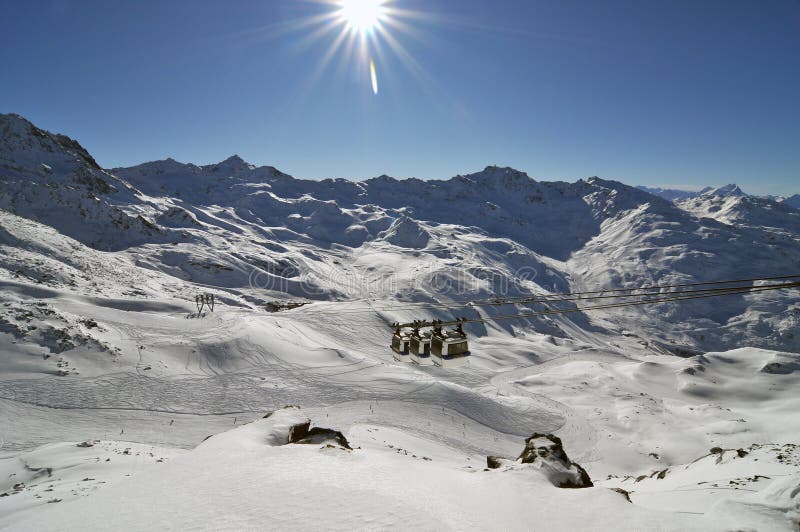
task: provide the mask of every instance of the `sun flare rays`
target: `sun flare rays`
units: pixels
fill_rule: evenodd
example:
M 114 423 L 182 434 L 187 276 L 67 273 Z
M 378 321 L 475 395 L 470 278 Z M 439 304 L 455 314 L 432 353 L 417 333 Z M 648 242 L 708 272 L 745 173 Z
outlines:
M 317 83 L 333 62 L 340 61 L 339 70 L 349 65 L 355 65 L 364 77 L 365 87 L 369 87 L 373 95 L 378 95 L 379 73 L 389 67 L 390 59 L 384 51 L 389 50 L 396 60 L 415 76 L 419 78 L 418 65 L 409 62 L 410 55 L 397 38 L 398 34 L 412 33 L 410 21 L 420 21 L 425 15 L 421 13 L 398 8 L 394 5 L 398 0 L 309 0 L 320 7 L 322 12 L 311 13 L 306 19 L 295 23 L 294 33 L 302 31 L 305 35 L 297 43 L 300 48 L 306 48 L 324 43 L 328 47 L 320 57 L 319 63 L 312 73 L 309 83 Z

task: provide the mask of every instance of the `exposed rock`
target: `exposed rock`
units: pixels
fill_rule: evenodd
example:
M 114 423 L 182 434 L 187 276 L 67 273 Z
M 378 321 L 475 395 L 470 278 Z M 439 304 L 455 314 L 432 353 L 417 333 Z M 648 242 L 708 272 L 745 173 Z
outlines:
M 340 431 L 319 427 L 311 427 L 311 421 L 305 415 L 299 406 L 288 405 L 281 409 L 265 414 L 262 419 L 271 419 L 274 423 L 272 432 L 268 440 L 271 445 L 304 444 L 334 444 L 339 447 L 352 450 L 346 438 Z
M 286 310 L 291 310 L 309 304 L 304 302 L 286 302 L 274 301 L 266 303 L 266 309 L 270 312 L 278 312 Z
M 519 469 L 525 467 L 531 467 L 537 469 L 555 486 L 562 488 L 580 488 L 593 487 L 593 484 L 587 472 L 578 464 L 571 461 L 564 450 L 561 439 L 551 434 L 534 433 L 531 437 L 527 438 L 525 447 L 522 453 L 516 461 L 494 456 L 487 456 L 487 471 L 491 469 Z
M 296 443 L 305 438 L 309 435 L 310 424 L 310 420 L 305 422 L 294 425 L 289 429 L 288 435 L 288 439 L 287 443 Z
M 267 437 L 267 444 L 274 446 L 281 446 L 289 444 L 302 437 L 304 431 L 307 431 L 310 424 L 310 421 L 299 406 L 288 406 L 270 413 L 263 417 L 270 420 L 268 424 L 271 428 Z
M 336 430 L 318 427 L 314 427 L 307 431 L 306 435 L 300 439 L 292 441 L 289 443 L 308 444 L 320 444 L 333 442 L 342 447 L 349 450 L 352 450 L 346 438 L 341 432 Z
M 774 360 L 764 365 L 760 371 L 763 373 L 779 375 L 788 375 L 800 370 L 800 356 L 789 354 L 783 354 L 774 356 Z
M 293 409 L 300 410 L 301 407 L 297 405 L 286 405 L 280 410 Z M 267 412 L 263 417 L 262 419 L 267 419 L 277 412 L 278 411 L 270 411 L 272 412 Z
M 630 493 L 626 490 L 622 488 L 611 488 L 612 490 L 621 494 L 622 494 L 629 503 L 633 503 L 630 497 Z
M 579 488 L 592 487 L 593 484 L 587 472 L 579 465 L 571 461 L 564 450 L 560 438 L 551 434 L 534 433 L 531 437 L 526 439 L 526 446 L 518 460 L 522 463 L 538 465 L 552 483 L 560 488 Z
M 498 469 L 511 462 L 505 458 L 494 456 L 487 456 L 487 467 L 490 469 Z

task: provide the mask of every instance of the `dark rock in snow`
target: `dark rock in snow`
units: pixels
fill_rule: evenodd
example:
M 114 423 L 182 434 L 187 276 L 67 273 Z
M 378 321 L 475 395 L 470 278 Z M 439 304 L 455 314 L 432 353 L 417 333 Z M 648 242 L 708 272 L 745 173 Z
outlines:
M 621 488 L 611 488 L 612 490 L 621 494 L 622 494 L 629 503 L 633 503 L 630 497 L 630 493 L 626 490 Z
M 782 375 L 788 375 L 796 371 L 800 371 L 800 357 L 784 355 L 784 360 L 777 362 L 778 361 L 767 363 L 760 371 L 763 373 Z
M 526 446 L 518 460 L 523 463 L 532 464 L 539 464 L 545 474 L 554 485 L 563 488 L 579 488 L 592 487 L 593 484 L 587 472 L 579 465 L 571 461 L 564 450 L 562 442 L 558 437 L 551 434 L 534 433 L 531 437 L 526 439 Z
M 290 440 L 290 443 L 305 444 L 320 444 L 333 442 L 342 447 L 349 450 L 353 450 L 345 437 L 341 432 L 336 430 L 318 427 L 314 427 L 307 431 L 306 435 L 300 439 L 293 441 Z
M 487 456 L 487 467 L 490 469 L 498 469 L 507 463 L 509 461 L 501 457 L 493 456 Z
M 305 438 L 309 435 L 310 421 L 301 423 L 291 426 L 288 433 L 288 443 L 296 443 Z
M 301 407 L 297 405 L 286 405 L 280 410 L 291 409 L 295 409 L 299 410 Z M 272 412 L 267 412 L 263 417 L 262 419 L 267 419 L 271 417 L 277 411 L 270 411 Z

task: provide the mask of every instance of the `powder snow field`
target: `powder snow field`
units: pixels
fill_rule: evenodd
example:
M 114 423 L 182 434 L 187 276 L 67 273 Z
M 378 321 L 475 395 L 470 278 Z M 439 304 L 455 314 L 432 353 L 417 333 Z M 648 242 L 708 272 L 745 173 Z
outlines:
M 799 212 L 784 203 L 721 191 L 669 202 L 628 186 L 595 178 L 574 183 L 541 183 L 511 169 L 494 168 L 446 181 L 375 179 L 359 183 L 343 180 L 305 181 L 234 158 L 204 167 L 168 160 L 107 172 L 75 141 L 41 131 L 20 117 L 0 114 L 0 530 L 171 529 L 796 530 L 800 523 L 800 351 L 798 292 L 781 291 L 595 312 L 522 318 L 466 326 L 473 355 L 467 366 L 451 369 L 395 363 L 389 348 L 392 322 L 418 319 L 497 316 L 542 309 L 528 306 L 457 306 L 494 297 L 800 273 Z M 558 489 L 532 463 L 487 470 L 487 455 L 516 459 L 532 432 L 559 435 L 570 459 L 587 469 L 594 488 Z M 290 425 L 303 420 L 344 433 L 351 447 L 285 444 Z M 215 311 L 198 314 L 193 297 L 202 292 L 215 294 Z M 305 302 L 305 306 L 269 313 L 275 302 Z
M 629 504 L 622 495 L 606 489 L 558 490 L 533 471 L 484 471 L 479 463 L 474 468 L 445 444 L 378 425 L 362 424 L 351 427 L 351 433 L 361 441 L 361 448 L 354 451 L 299 445 L 271 447 L 275 419 L 261 420 L 217 436 L 162 465 L 156 466 L 71 504 L 49 505 L 44 511 L 13 523 L 16 530 L 98 529 L 110 525 L 127 529 L 179 528 L 184 529 L 281 528 L 342 530 L 399 528 L 411 530 L 472 529 L 528 530 L 532 523 L 546 523 L 548 528 L 563 530 L 588 529 L 618 529 L 622 525 L 637 529 L 662 529 L 665 514 Z M 670 528 L 685 530 L 722 530 L 733 522 L 678 514 L 670 517 Z

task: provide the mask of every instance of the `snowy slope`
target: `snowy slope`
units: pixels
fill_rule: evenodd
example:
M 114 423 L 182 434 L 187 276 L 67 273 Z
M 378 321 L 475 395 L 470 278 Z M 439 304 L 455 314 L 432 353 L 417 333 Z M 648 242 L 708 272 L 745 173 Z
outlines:
M 90 245 L 107 249 L 122 249 L 134 243 L 150 240 L 164 240 L 163 231 L 142 216 L 141 201 L 136 191 L 108 172 L 100 168 L 88 152 L 75 141 L 65 136 L 46 133 L 18 115 L 0 115 L 0 174 L 3 186 L 0 190 L 0 208 L 29 218 L 47 223 L 57 220 L 59 231 Z
M 571 258 L 568 264 L 581 289 L 596 289 L 614 286 L 634 286 L 755 277 L 754 272 L 770 271 L 777 274 L 791 272 L 800 259 L 800 234 L 794 232 L 794 212 L 782 218 L 780 211 L 771 217 L 770 223 L 785 223 L 783 228 L 727 224 L 674 211 L 645 206 L 606 221 L 602 232 Z M 652 307 L 618 310 L 610 313 L 626 328 L 646 338 L 664 340 L 702 350 L 727 349 L 741 344 L 768 348 L 780 346 L 796 352 L 800 348 L 795 333 L 798 321 L 796 292 L 783 292 L 769 295 L 748 294 L 717 299 L 664 304 Z M 671 335 L 668 339 L 657 331 L 669 330 Z
M 489 472 L 476 460 L 474 466 L 445 445 L 371 424 L 360 424 L 352 430 L 351 443 L 359 442 L 353 451 L 334 445 L 284 445 L 289 427 L 306 419 L 300 410 L 289 409 L 229 432 L 215 436 L 192 451 L 146 469 L 128 481 L 119 482 L 73 504 L 51 504 L 33 518 L 14 523 L 16 530 L 100 529 L 112 523 L 119 530 L 147 530 L 178 522 L 181 528 L 222 529 L 277 528 L 342 530 L 384 528 L 455 530 L 528 530 L 531 523 L 547 523 L 548 528 L 563 530 L 659 529 L 664 530 L 727 530 L 746 522 L 752 526 L 779 526 L 789 522 L 774 505 L 765 516 L 767 507 L 734 497 L 723 500 L 727 512 L 715 511 L 698 519 L 690 514 L 672 514 L 666 522 L 664 513 L 628 503 L 623 495 L 602 487 L 564 491 L 551 485 L 539 470 L 528 468 Z M 791 516 L 796 498 L 787 493 L 779 502 Z M 163 490 L 173 484 L 177 489 Z
M 785 201 L 779 202 L 769 199 L 750 196 L 728 195 L 721 196 L 715 195 L 704 195 L 697 198 L 682 201 L 678 203 L 679 207 L 700 218 L 710 218 L 735 227 L 748 227 L 768 230 L 773 233 L 787 232 L 796 235 L 800 234 L 800 212 Z
M 592 178 L 571 183 L 538 181 L 513 169 L 496 167 L 443 181 L 399 180 L 384 176 L 365 181 L 296 179 L 270 167 L 255 167 L 236 157 L 202 167 L 169 160 L 109 171 L 98 168 L 87 151 L 68 138 L 42 131 L 20 117 L 1 115 L 0 130 L 0 454 L 7 480 L 0 490 L 0 526 L 12 529 L 94 528 L 115 519 L 120 528 L 286 528 L 466 528 L 675 529 L 732 529 L 742 522 L 757 529 L 791 529 L 796 519 L 795 464 L 783 464 L 776 453 L 736 464 L 736 475 L 787 474 L 753 482 L 746 500 L 715 488 L 704 491 L 710 504 L 700 509 L 647 494 L 667 484 L 631 484 L 631 478 L 686 466 L 712 449 L 796 444 L 800 339 L 796 334 L 800 311 L 797 292 L 778 292 L 579 314 L 508 320 L 468 325 L 473 356 L 464 368 L 447 369 L 396 364 L 389 355 L 389 323 L 424 318 L 496 316 L 541 309 L 522 306 L 455 306 L 460 302 L 497 297 L 793 273 L 800 262 L 797 211 L 774 201 L 737 195 L 705 195 L 675 204 L 618 182 Z M 532 432 L 557 433 L 572 459 L 584 466 L 599 488 L 560 490 L 528 468 L 483 472 L 487 454 L 515 458 Z M 275 427 L 267 420 L 244 425 L 288 404 L 302 405 L 315 424 L 343 430 L 355 450 L 265 445 Z M 196 313 L 194 295 L 213 292 L 218 302 L 215 312 Z M 712 482 L 717 470 L 690 467 L 692 483 Z M 272 301 L 303 301 L 307 305 L 276 313 L 266 312 Z M 634 505 L 608 487 L 630 490 Z M 440 308 L 418 308 L 419 303 L 448 303 Z

